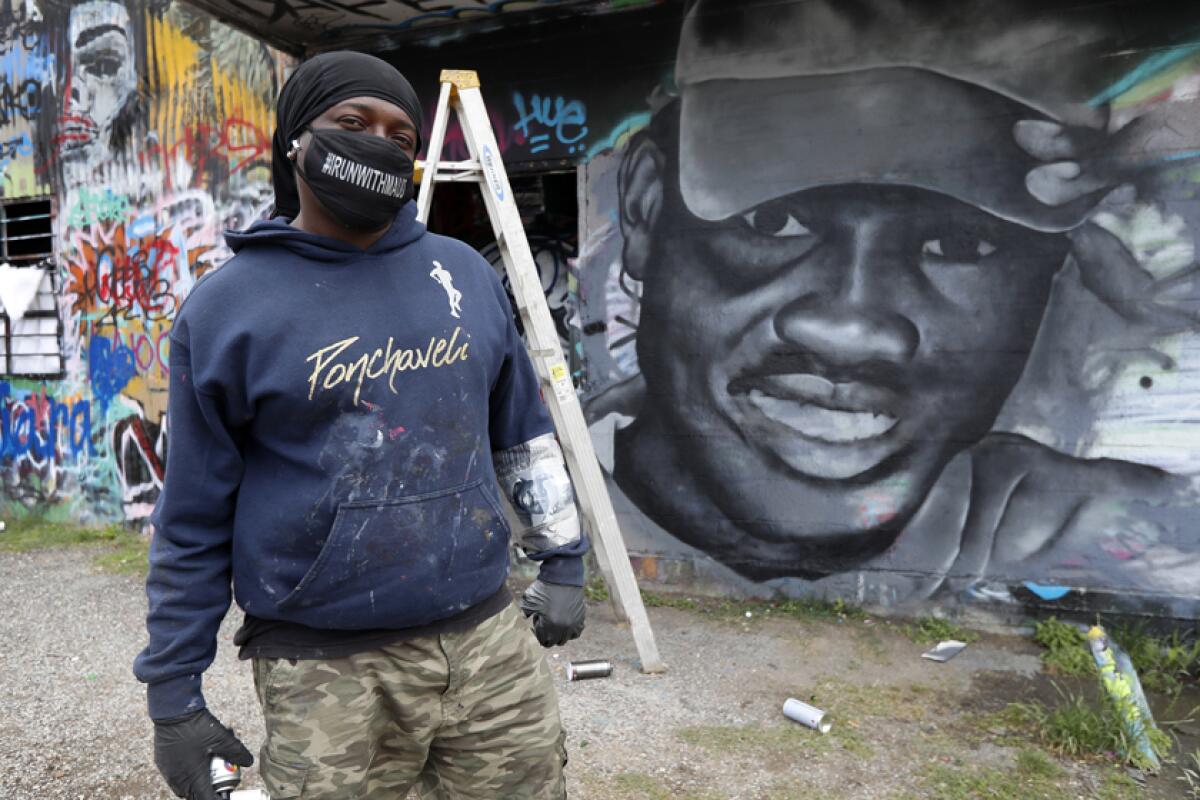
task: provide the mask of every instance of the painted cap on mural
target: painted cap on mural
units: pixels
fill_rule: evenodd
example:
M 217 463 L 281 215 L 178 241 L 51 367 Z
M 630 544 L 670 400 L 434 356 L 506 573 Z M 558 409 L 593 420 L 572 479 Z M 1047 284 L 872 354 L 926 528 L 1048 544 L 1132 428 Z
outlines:
M 909 185 L 937 191 L 1024 225 L 1046 231 L 1063 231 L 1081 223 L 1098 199 L 1091 194 L 1057 205 L 1041 202 L 1027 187 L 1027 175 L 1044 164 L 1020 146 L 1013 134 L 1018 123 L 1029 120 L 1103 128 L 1105 91 L 1130 65 L 1120 52 L 1130 37 L 1111 8 L 1096 7 L 1048 12 L 1046 2 L 851 0 L 697 0 L 685 19 L 675 66 L 680 96 L 680 184 L 685 203 L 701 219 L 720 220 L 772 199 L 815 186 L 862 182 Z

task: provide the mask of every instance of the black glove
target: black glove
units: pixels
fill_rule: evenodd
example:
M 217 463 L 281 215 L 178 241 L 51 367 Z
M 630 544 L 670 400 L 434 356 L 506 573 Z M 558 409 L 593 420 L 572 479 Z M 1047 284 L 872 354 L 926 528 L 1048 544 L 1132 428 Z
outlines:
M 532 583 L 524 593 L 520 602 L 520 608 L 527 617 L 532 617 L 534 632 L 539 642 L 545 647 L 557 646 L 579 637 L 583 630 L 585 618 L 585 604 L 583 587 L 543 582 L 540 578 Z
M 174 794 L 188 800 L 219 800 L 211 785 L 210 760 L 215 755 L 243 768 L 253 765 L 253 757 L 231 730 L 223 726 L 206 708 L 188 715 L 155 721 L 154 748 L 155 764 Z

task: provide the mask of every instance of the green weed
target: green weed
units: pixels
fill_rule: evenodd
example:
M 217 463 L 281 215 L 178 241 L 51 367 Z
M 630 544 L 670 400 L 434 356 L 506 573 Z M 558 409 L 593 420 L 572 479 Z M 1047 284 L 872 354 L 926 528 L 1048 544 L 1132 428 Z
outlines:
M 82 526 L 75 523 L 50 521 L 39 518 L 27 518 L 11 521 L 0 535 L 0 551 L 21 552 L 71 546 L 111 543 L 129 534 L 121 525 L 95 526 Z
M 1098 800 L 1136 800 L 1143 796 L 1143 789 L 1132 778 L 1125 774 L 1116 772 L 1109 772 L 1104 775 L 1097 796 Z
M 1056 618 L 1052 617 L 1035 624 L 1034 640 L 1047 649 L 1042 655 L 1042 660 L 1046 667 L 1057 674 L 1068 675 L 1087 675 L 1096 673 L 1096 667 L 1085 636 L 1077 627 L 1068 623 L 1059 622 Z
M 602 577 L 596 576 L 587 582 L 584 587 L 585 598 L 590 601 L 597 602 L 607 601 L 610 596 L 607 585 Z
M 102 570 L 122 574 L 145 574 L 148 568 L 147 555 L 149 539 L 118 524 L 103 526 L 90 526 L 29 516 L 11 521 L 0 535 L 0 552 L 21 552 L 68 547 L 92 547 L 101 550 L 93 559 L 93 563 Z
M 901 630 L 914 642 L 925 645 L 934 644 L 946 640 L 956 640 L 968 643 L 977 641 L 980 637 L 978 633 L 954 624 L 948 621 L 933 617 L 924 617 L 912 624 L 906 625 Z
M 648 607 L 663 607 L 693 611 L 723 619 L 749 619 L 758 620 L 783 617 L 802 620 L 859 621 L 868 618 L 864 610 L 841 599 L 830 600 L 816 597 L 793 599 L 780 598 L 772 601 L 693 597 L 676 594 L 659 594 L 642 589 L 643 603 Z
M 1028 800 L 1033 797 L 1042 800 L 1066 800 L 1075 796 L 1060 784 L 1066 776 L 1063 770 L 1043 754 L 1032 750 L 1023 750 L 1017 753 L 1015 766 L 1011 769 L 981 768 L 956 760 L 953 766 L 935 765 L 925 770 L 922 797 L 934 800 Z
M 663 607 L 687 610 L 697 610 L 701 608 L 701 603 L 696 599 L 680 595 L 659 595 L 642 589 L 641 593 L 644 605 L 648 607 Z
M 1182 758 L 1180 766 L 1182 773 L 1177 779 L 1184 784 L 1189 800 L 1200 800 L 1200 748 Z
M 1141 624 L 1131 625 L 1114 625 L 1109 632 L 1113 640 L 1128 653 L 1142 684 L 1145 689 L 1175 696 L 1181 692 L 1186 682 L 1193 681 L 1200 677 L 1200 637 L 1175 631 L 1165 636 L 1156 636 L 1150 633 Z
M 837 678 L 821 678 L 813 686 L 813 691 L 804 700 L 826 710 L 835 721 L 835 731 L 839 725 L 856 723 L 866 718 L 875 717 L 904 722 L 920 722 L 928 718 L 930 706 L 936 706 L 937 700 L 931 688 L 921 684 L 903 685 L 887 685 L 869 684 Z
M 1176 696 L 1181 692 L 1185 684 L 1200 679 L 1200 638 L 1194 633 L 1176 631 L 1164 636 L 1153 635 L 1141 624 L 1114 624 L 1107 629 L 1113 641 L 1128 653 L 1145 690 Z M 1076 626 L 1051 618 L 1035 624 L 1035 640 L 1047 649 L 1042 656 L 1044 664 L 1053 672 L 1064 675 L 1091 675 L 1097 671 L 1084 634 Z
M 1005 721 L 1011 726 L 1023 730 L 1041 744 L 1060 754 L 1076 758 L 1108 757 L 1115 758 L 1121 757 L 1134 766 L 1145 767 L 1141 757 L 1128 739 L 1121 721 L 1110 704 L 1104 702 L 1095 707 L 1081 696 L 1060 690 L 1063 701 L 1051 709 L 1041 702 L 1012 703 L 1004 711 Z M 1149 732 L 1151 745 L 1160 758 L 1169 755 L 1171 742 L 1167 735 L 1156 729 Z
M 1042 752 L 1036 750 L 1024 749 L 1018 752 L 1016 760 L 1017 771 L 1029 777 L 1054 779 L 1060 777 L 1063 773 L 1062 768 L 1051 760 Z
M 130 575 L 145 575 L 148 571 L 148 562 L 149 538 L 131 532 L 124 532 L 115 539 L 113 547 L 93 557 L 93 563 L 102 570 L 110 573 Z

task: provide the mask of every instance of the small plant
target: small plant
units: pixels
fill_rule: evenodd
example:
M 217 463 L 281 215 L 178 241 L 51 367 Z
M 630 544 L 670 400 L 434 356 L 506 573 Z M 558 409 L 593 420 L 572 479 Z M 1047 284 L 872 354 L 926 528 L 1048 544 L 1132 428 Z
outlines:
M 1097 671 L 1084 633 L 1073 625 L 1058 621 L 1054 616 L 1035 624 L 1034 640 L 1047 649 L 1042 655 L 1043 663 L 1053 672 L 1063 675 L 1089 675 Z
M 868 619 L 864 610 L 841 599 L 830 600 L 819 597 L 807 597 L 795 599 L 780 598 L 772 601 L 693 597 L 676 594 L 659 594 L 642 589 L 643 602 L 648 607 L 666 607 L 698 612 L 718 618 L 737 619 L 764 619 L 774 617 L 788 617 L 804 620 L 821 619 L 842 622 L 850 620 L 857 621 Z
M 648 607 L 662 607 L 689 610 L 700 610 L 701 604 L 696 600 L 687 596 L 669 594 L 661 595 L 644 590 L 641 593 L 644 605 Z
M 1177 778 L 1180 782 L 1184 783 L 1189 800 L 1200 800 L 1200 748 L 1182 759 L 1181 768 L 1182 774 Z
M 919 644 L 933 644 L 946 640 L 956 640 L 968 643 L 976 641 L 980 638 L 978 633 L 956 625 L 948 621 L 933 617 L 924 617 L 914 624 L 906 625 L 903 629 L 905 634 L 913 641 Z
M 609 591 L 607 585 L 602 577 L 596 576 L 586 583 L 584 590 L 585 598 L 590 601 L 597 602 L 607 601 L 609 598 Z
M 1026 776 L 1053 779 L 1059 777 L 1063 774 L 1063 770 L 1043 753 L 1037 750 L 1023 749 L 1018 752 L 1016 758 L 1016 766 L 1018 771 Z
M 810 596 L 796 599 L 782 599 L 762 605 L 762 613 L 769 613 L 801 619 L 808 619 L 812 618 L 860 621 L 867 618 L 866 612 L 861 608 L 838 598 L 831 601 L 823 597 Z
M 1111 636 L 1129 655 L 1144 689 L 1178 697 L 1186 682 L 1196 680 L 1200 675 L 1200 640 L 1194 634 L 1188 635 L 1175 631 L 1163 638 L 1149 633 L 1141 624 L 1112 626 Z
M 1012 726 L 1025 729 L 1039 742 L 1062 755 L 1078 758 L 1105 756 L 1124 757 L 1127 762 L 1136 767 L 1145 767 L 1141 757 L 1128 740 L 1122 722 L 1114 708 L 1108 703 L 1101 703 L 1098 708 L 1089 703 L 1081 696 L 1058 689 L 1063 701 L 1052 709 L 1037 701 L 1026 703 L 1012 703 L 1004 711 L 1005 720 Z M 1171 750 L 1171 741 L 1167 735 L 1155 728 L 1149 732 L 1151 746 L 1160 757 L 1165 757 Z

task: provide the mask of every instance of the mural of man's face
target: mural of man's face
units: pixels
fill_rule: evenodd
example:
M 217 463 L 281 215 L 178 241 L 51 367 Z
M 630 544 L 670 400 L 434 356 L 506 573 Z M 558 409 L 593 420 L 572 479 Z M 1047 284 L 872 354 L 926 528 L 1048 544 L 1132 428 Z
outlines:
M 136 66 L 128 12 L 123 4 L 112 2 L 86 2 L 72 8 L 69 26 L 70 62 L 57 138 L 62 158 L 71 161 L 90 161 L 102 156 L 111 138 L 113 126 L 120 112 L 136 89 Z
M 1063 235 L 1036 231 L 929 188 L 869 181 L 803 187 L 711 222 L 692 213 L 678 187 L 688 182 L 676 148 L 646 140 L 632 153 L 624 171 L 622 207 L 626 233 L 625 269 L 644 284 L 637 350 L 647 398 L 630 435 L 658 434 L 658 445 L 674 449 L 682 480 L 660 476 L 697 493 L 737 530 L 718 523 L 677 525 L 676 534 L 752 576 L 819 574 L 881 551 L 894 540 L 951 457 L 986 435 L 1025 365 L 1068 244 Z M 732 184 L 744 179 L 732 154 L 726 172 Z

